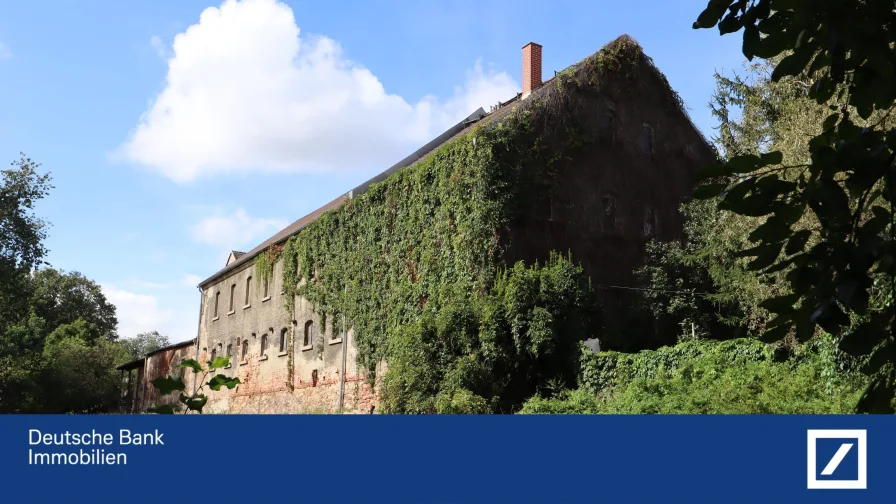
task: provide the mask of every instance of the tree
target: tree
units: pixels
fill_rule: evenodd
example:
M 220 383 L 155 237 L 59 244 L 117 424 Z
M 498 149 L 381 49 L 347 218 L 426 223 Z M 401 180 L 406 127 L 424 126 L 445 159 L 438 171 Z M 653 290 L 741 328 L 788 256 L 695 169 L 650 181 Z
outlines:
M 100 331 L 93 325 L 80 318 L 73 323 L 60 326 L 47 337 L 43 355 L 45 366 L 41 382 L 42 393 L 40 405 L 40 411 L 59 413 L 90 413 L 108 411 L 116 406 L 121 390 L 120 376 L 115 367 L 125 362 L 130 357 L 121 346 L 102 338 Z
M 21 154 L 20 160 L 12 163 L 13 168 L 0 171 L 0 244 L 0 332 L 8 325 L 27 317 L 28 281 L 31 270 L 42 263 L 43 258 L 47 252 L 43 244 L 48 224 L 43 220 L 35 216 L 33 210 L 35 203 L 47 195 L 51 187 L 49 174 L 40 174 L 38 170 L 40 165 Z
M 142 357 L 153 351 L 169 346 L 170 344 L 168 337 L 160 334 L 156 330 L 151 332 L 141 333 L 134 337 L 130 338 L 124 338 L 118 341 L 126 350 L 132 359 L 137 359 Z
M 743 54 L 748 58 L 776 58 L 770 78 L 775 83 L 788 76 L 801 76 L 809 97 L 828 109 L 816 132 L 806 143 L 806 157 L 787 161 L 780 150 L 757 153 L 736 153 L 701 174 L 711 182 L 698 188 L 694 196 L 704 198 L 720 197 L 719 208 L 744 216 L 763 218 L 748 237 L 755 245 L 739 254 L 753 259 L 747 267 L 767 274 L 786 271 L 787 293 L 766 299 L 761 306 L 775 314 L 761 338 L 774 342 L 790 335 L 803 342 L 815 335 L 817 327 L 839 337 L 839 347 L 849 354 L 868 358 L 866 371 L 873 377 L 857 406 L 862 411 L 893 412 L 896 389 L 896 341 L 893 334 L 896 305 L 892 301 L 896 291 L 896 188 L 896 132 L 891 114 L 896 98 L 896 11 L 891 0 L 848 0 L 819 2 L 802 0 L 710 0 L 693 28 L 719 28 L 721 35 L 743 31 Z M 796 226 L 807 213 L 817 222 L 817 228 L 801 229 Z
M 117 319 L 114 305 L 108 302 L 99 285 L 88 279 L 78 272 L 66 272 L 50 268 L 45 268 L 37 271 L 34 277 L 30 305 L 35 314 L 46 321 L 47 327 L 52 328 L 73 323 L 80 318 L 93 325 L 103 337 L 111 341 L 117 339 Z

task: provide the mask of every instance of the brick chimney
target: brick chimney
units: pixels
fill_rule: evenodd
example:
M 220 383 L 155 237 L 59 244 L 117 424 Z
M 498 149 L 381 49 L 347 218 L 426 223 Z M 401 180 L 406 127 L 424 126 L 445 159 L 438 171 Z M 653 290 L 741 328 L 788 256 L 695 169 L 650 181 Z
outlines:
M 534 42 L 530 42 L 522 48 L 522 98 L 524 99 L 534 90 L 538 88 L 542 85 L 542 46 Z

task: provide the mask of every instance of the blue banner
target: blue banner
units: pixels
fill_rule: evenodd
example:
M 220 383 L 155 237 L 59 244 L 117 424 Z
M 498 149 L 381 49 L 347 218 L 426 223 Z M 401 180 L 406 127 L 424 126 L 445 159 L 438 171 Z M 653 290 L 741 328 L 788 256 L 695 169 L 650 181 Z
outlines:
M 489 502 L 869 502 L 892 501 L 896 491 L 896 419 L 892 416 L 630 416 L 255 416 L 223 415 L 157 416 L 149 415 L 51 416 L 6 416 L 0 417 L 0 480 L 3 484 L 2 502 L 231 502 L 234 498 L 267 501 L 286 498 L 288 502 Z

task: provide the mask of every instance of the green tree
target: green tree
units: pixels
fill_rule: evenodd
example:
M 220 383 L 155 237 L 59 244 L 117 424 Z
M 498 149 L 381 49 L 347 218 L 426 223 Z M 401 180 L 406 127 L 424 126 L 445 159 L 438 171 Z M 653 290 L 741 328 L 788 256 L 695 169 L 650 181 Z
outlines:
M 132 359 L 137 359 L 161 348 L 169 346 L 170 342 L 167 336 L 159 334 L 157 330 L 149 332 L 141 333 L 134 337 L 120 339 L 119 342 L 126 350 Z
M 791 76 L 803 76 L 809 98 L 828 109 L 815 134 L 804 142 L 806 155 L 802 159 L 785 160 L 782 150 L 736 154 L 702 172 L 712 182 L 699 187 L 694 196 L 705 198 L 720 196 L 719 207 L 739 215 L 763 218 L 748 237 L 755 245 L 740 255 L 753 258 L 747 268 L 766 273 L 786 271 L 787 293 L 766 299 L 761 306 L 776 315 L 766 326 L 763 340 L 776 341 L 791 336 L 802 342 L 814 336 L 817 327 L 840 338 L 840 348 L 851 355 L 868 357 L 866 371 L 873 376 L 857 407 L 862 411 L 893 412 L 896 389 L 896 344 L 893 333 L 896 304 L 890 302 L 896 294 L 896 228 L 894 224 L 896 137 L 891 111 L 896 100 L 896 11 L 891 0 L 848 0 L 819 2 L 804 0 L 710 0 L 693 28 L 718 28 L 722 35 L 743 30 L 743 54 L 748 58 L 773 59 L 772 82 Z M 800 228 L 798 224 L 809 213 L 818 228 Z
M 30 272 L 41 263 L 47 251 L 43 244 L 48 224 L 33 213 L 34 205 L 48 194 L 50 188 L 50 174 L 39 174 L 40 165 L 21 154 L 20 160 L 12 163 L 13 168 L 0 171 L 0 333 L 7 326 L 27 318 L 27 304 Z
M 73 323 L 80 318 L 93 325 L 103 337 L 111 341 L 117 340 L 117 319 L 114 305 L 108 302 L 99 285 L 78 272 L 66 272 L 50 268 L 44 268 L 37 271 L 34 276 L 30 303 L 30 307 L 36 315 L 45 320 L 47 327 L 52 328 Z
M 122 346 L 104 339 L 97 328 L 83 319 L 78 319 L 73 323 L 57 327 L 47 338 L 43 353 L 44 365 L 41 387 L 40 411 L 59 413 L 91 413 L 107 411 L 116 407 L 121 391 L 120 373 L 114 368 L 130 358 Z

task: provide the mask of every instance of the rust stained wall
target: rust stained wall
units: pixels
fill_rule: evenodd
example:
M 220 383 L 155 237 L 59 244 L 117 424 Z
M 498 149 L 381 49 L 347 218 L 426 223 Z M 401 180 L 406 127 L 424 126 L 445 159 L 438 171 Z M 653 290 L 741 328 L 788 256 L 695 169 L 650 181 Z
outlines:
M 148 356 L 145 361 L 146 377 L 139 382 L 143 387 L 141 402 L 143 409 L 174 401 L 177 399 L 177 393 L 162 397 L 151 382 L 159 377 L 176 376 L 184 380 L 187 387 L 187 392 L 192 392 L 193 372 L 178 368 L 179 364 L 187 359 L 195 358 L 195 344 L 191 342 L 185 346 L 170 348 Z
M 696 169 L 715 161 L 715 154 L 684 114 L 670 103 L 670 93 L 647 65 L 641 62 L 636 83 L 627 83 L 620 77 L 602 87 L 600 93 L 579 92 L 574 96 L 584 124 L 586 142 L 581 154 L 561 167 L 556 187 L 550 198 L 532 202 L 531 208 L 514 223 L 505 237 L 508 247 L 504 257 L 509 264 L 521 260 L 529 263 L 546 260 L 551 250 L 571 253 L 573 260 L 581 264 L 597 289 L 605 308 L 605 321 L 611 339 L 615 324 L 623 323 L 614 316 L 631 302 L 631 292 L 616 288 L 633 286 L 633 270 L 643 263 L 645 244 L 651 235 L 662 241 L 678 239 L 682 232 L 681 203 L 691 194 Z M 612 347 L 625 350 L 627 345 L 643 345 L 643 341 L 610 341 Z M 608 201 L 615 207 L 608 216 Z

